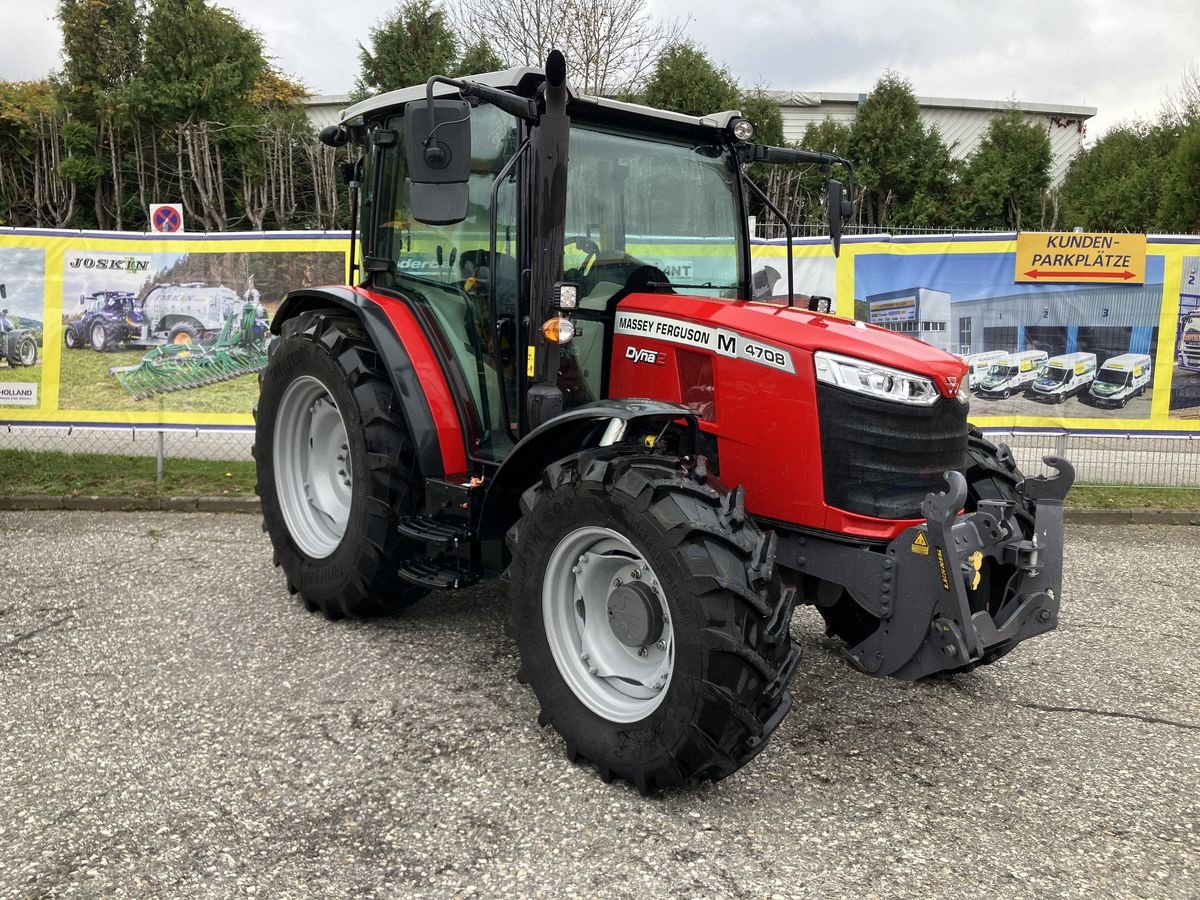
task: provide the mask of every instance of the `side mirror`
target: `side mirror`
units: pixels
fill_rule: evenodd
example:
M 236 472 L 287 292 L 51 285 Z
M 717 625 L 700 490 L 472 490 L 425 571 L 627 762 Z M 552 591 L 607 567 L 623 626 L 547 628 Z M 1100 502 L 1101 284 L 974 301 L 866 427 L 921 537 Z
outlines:
M 843 225 L 843 222 L 851 216 L 853 211 L 852 202 L 845 199 L 843 186 L 840 182 L 830 179 L 827 185 L 827 219 L 835 257 L 839 256 Z
M 410 101 L 405 107 L 403 132 L 409 175 L 412 181 L 411 200 L 413 219 L 432 226 L 454 224 L 466 218 L 468 210 L 468 183 L 471 157 L 470 106 L 465 100 L 446 99 L 424 100 Z

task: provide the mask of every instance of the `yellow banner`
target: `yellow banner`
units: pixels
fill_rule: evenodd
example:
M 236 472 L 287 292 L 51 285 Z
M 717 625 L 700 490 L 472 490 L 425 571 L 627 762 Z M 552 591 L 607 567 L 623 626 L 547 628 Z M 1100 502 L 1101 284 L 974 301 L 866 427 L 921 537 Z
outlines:
M 1141 234 L 1060 232 L 1056 233 L 1023 232 L 1018 234 L 1014 281 L 1034 283 L 1082 283 L 1093 284 L 1114 283 L 1143 284 L 1146 279 L 1146 236 Z
M 348 245 L 346 234 L 126 235 L 0 231 L 0 309 L 6 310 L 0 340 L 22 352 L 0 354 L 0 423 L 66 423 L 87 425 L 222 427 L 251 426 L 258 393 L 257 372 L 266 362 L 267 322 L 287 292 L 298 287 L 345 283 Z

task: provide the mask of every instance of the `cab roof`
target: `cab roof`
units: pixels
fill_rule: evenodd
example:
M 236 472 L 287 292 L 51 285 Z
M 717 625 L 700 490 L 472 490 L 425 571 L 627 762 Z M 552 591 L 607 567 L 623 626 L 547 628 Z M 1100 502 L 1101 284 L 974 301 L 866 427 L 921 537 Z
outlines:
M 568 84 L 572 114 L 589 106 L 613 118 L 638 117 L 649 119 L 668 126 L 724 130 L 732 120 L 741 116 L 740 110 L 729 110 L 698 117 L 602 97 L 587 95 L 575 92 Z M 426 85 L 422 84 L 373 96 L 349 107 L 341 113 L 341 125 L 358 125 L 362 120 L 401 110 L 406 103 L 426 97 Z M 516 67 L 507 70 L 470 76 L 464 79 L 532 98 L 545 78 L 544 70 L 533 67 Z M 439 83 L 434 86 L 434 97 L 456 94 L 454 86 Z

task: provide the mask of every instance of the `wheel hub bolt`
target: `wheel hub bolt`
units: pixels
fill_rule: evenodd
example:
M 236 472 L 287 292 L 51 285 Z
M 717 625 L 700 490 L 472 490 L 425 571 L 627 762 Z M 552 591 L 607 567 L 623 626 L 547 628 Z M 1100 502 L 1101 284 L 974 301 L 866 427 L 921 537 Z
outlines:
M 633 569 L 630 574 L 630 577 L 634 579 L 640 579 L 642 572 L 638 569 Z
M 646 657 L 648 652 L 646 647 L 642 647 L 637 650 L 637 655 L 642 658 Z
M 619 577 L 614 579 L 613 584 L 614 587 L 619 587 L 623 585 L 623 580 Z
M 665 651 L 666 647 L 666 642 L 662 640 L 655 643 L 657 649 L 661 651 Z

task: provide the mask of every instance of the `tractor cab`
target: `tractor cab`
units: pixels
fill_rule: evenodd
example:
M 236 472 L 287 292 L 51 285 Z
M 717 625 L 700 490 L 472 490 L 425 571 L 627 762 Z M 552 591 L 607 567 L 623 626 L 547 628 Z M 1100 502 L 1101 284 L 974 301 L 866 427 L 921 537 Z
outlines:
M 349 178 L 362 192 L 359 252 L 352 264 L 372 288 L 414 297 L 427 324 L 435 326 L 454 365 L 454 380 L 474 434 L 473 448 L 481 461 L 501 461 L 521 437 L 558 414 L 608 397 L 617 305 L 634 291 L 730 299 L 753 297 L 746 201 L 753 184 L 742 177 L 743 162 L 766 157 L 768 149 L 749 143 L 753 127 L 735 111 L 693 117 L 612 100 L 571 94 L 538 69 L 517 68 L 464 83 L 445 79 L 371 98 L 345 111 L 342 125 L 326 129 L 322 139 L 335 146 L 352 140 L 364 150 Z M 792 162 L 841 163 L 832 156 L 769 148 Z M 833 236 L 840 235 L 842 188 L 834 181 Z

